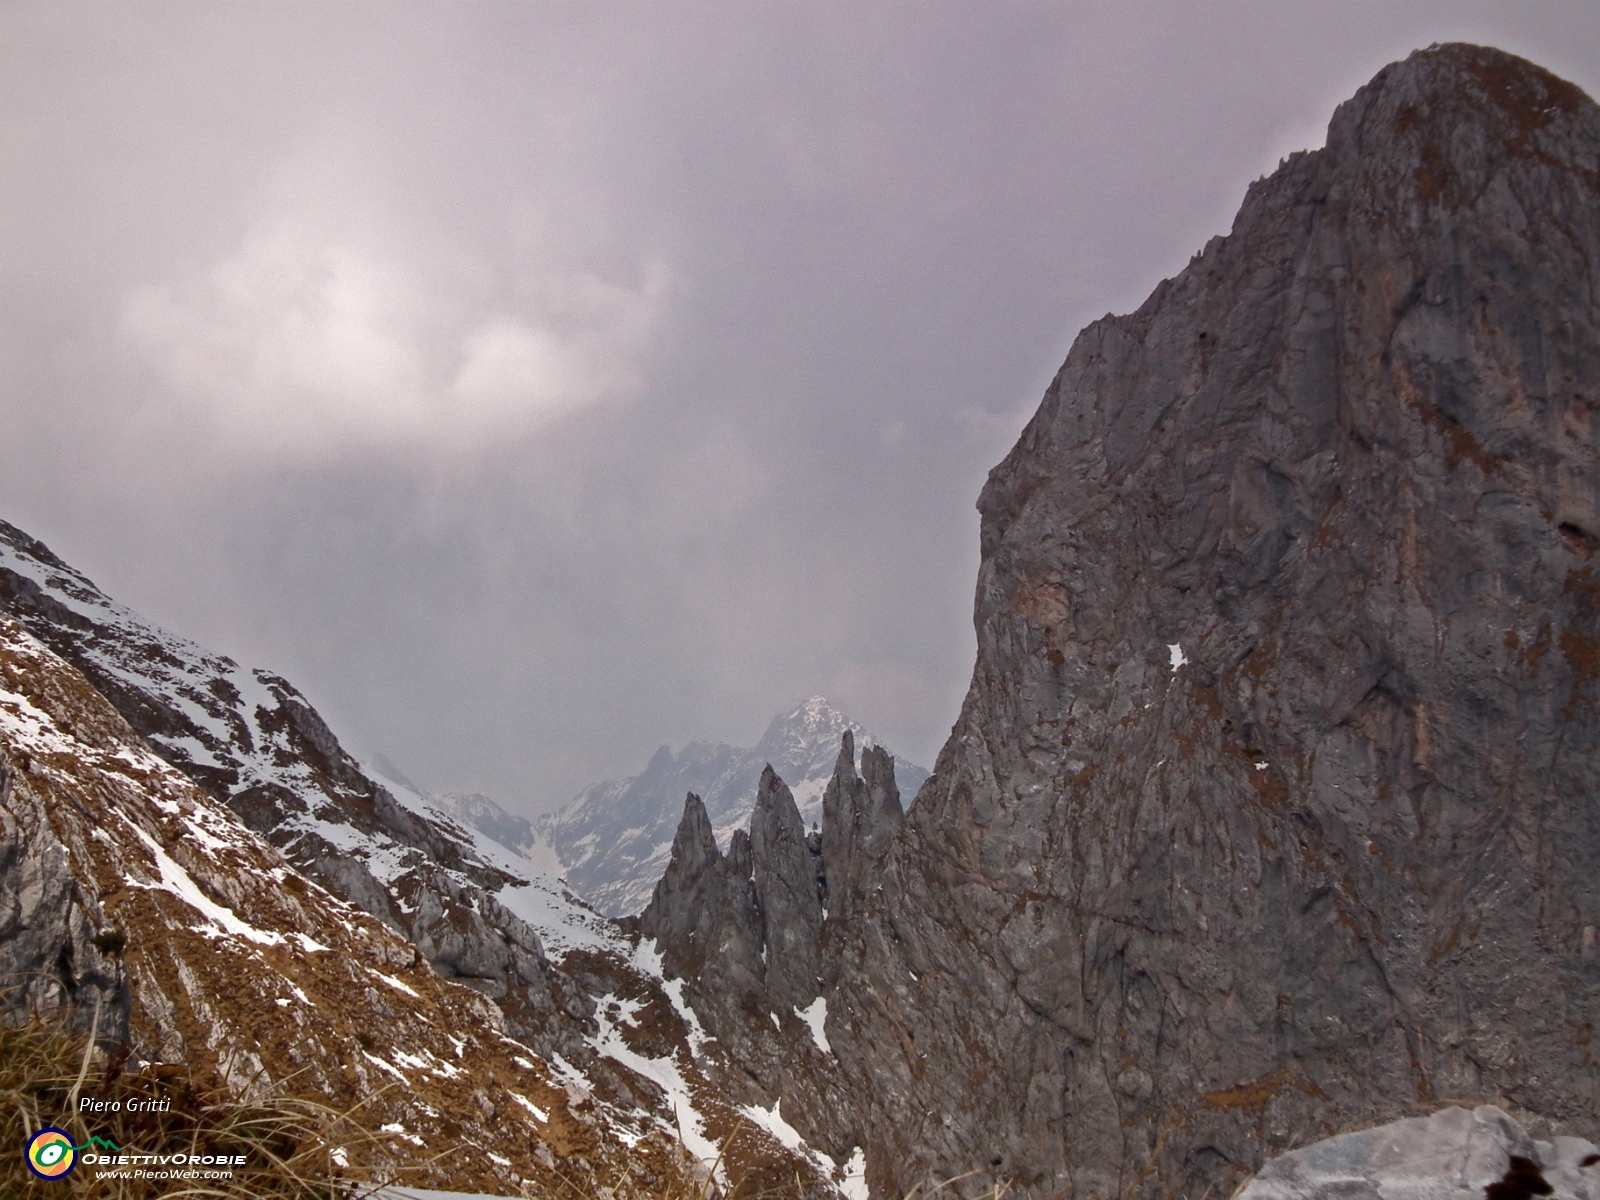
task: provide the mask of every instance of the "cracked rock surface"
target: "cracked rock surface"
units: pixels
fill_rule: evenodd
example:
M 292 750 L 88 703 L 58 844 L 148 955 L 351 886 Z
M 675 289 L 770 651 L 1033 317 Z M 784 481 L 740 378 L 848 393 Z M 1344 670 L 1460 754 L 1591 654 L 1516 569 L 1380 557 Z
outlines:
M 950 1192 L 974 1197 L 1003 1182 L 1021 1196 L 1226 1196 L 1281 1149 L 1457 1100 L 1508 1102 L 1540 1137 L 1592 1130 L 1600 1094 L 1592 1037 L 1600 1006 L 1600 819 L 1596 706 L 1600 667 L 1600 479 L 1593 414 L 1600 403 L 1600 108 L 1569 83 L 1495 49 L 1446 44 L 1388 67 L 1334 114 L 1325 150 L 1295 155 L 1249 191 L 1235 223 L 1135 312 L 1084 330 L 1019 442 L 983 488 L 976 669 L 959 719 L 929 779 L 904 815 L 881 763 L 845 752 L 823 808 L 818 956 L 830 1054 L 803 1078 L 768 1069 L 775 1035 L 757 1018 L 805 995 L 810 907 L 789 903 L 802 870 L 787 812 L 770 809 L 780 865 L 753 883 L 743 843 L 724 861 L 689 813 L 646 925 L 675 969 L 721 983 L 687 993 L 748 1077 L 791 1101 L 824 1090 L 830 1107 L 796 1125 L 836 1156 L 862 1145 L 874 1196 L 965 1176 Z
M 1476 1200 L 1512 1200 L 1513 1196 L 1550 1196 L 1552 1200 L 1593 1200 L 1600 1195 L 1600 1155 L 1592 1143 L 1573 1136 L 1538 1142 L 1502 1110 L 1486 1105 L 1472 1111 L 1452 1105 L 1425 1118 L 1410 1118 L 1324 1140 L 1271 1160 L 1241 1194 L 1240 1200 Z
M 1225 1195 L 1280 1147 L 1409 1113 L 1434 1098 L 1506 1099 L 1543 1131 L 1592 1131 L 1600 1093 L 1591 1036 L 1600 1011 L 1600 820 L 1596 705 L 1600 658 L 1600 477 L 1593 416 L 1600 403 L 1600 108 L 1569 83 L 1497 50 L 1446 44 L 1386 68 L 1333 116 L 1326 149 L 1296 155 L 1250 190 L 1233 227 L 1132 313 L 1084 329 L 1021 439 L 984 487 L 975 674 L 957 725 L 835 950 L 827 1032 L 851 1087 L 875 1195 L 980 1168 L 1032 1196 Z

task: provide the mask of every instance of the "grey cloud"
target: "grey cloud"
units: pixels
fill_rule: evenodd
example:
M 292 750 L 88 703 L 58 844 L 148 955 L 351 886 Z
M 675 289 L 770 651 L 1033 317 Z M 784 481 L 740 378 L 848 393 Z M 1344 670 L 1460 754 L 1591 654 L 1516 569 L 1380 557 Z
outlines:
M 977 486 L 1019 430 L 1082 323 L 1133 306 L 1229 221 L 1248 181 L 1320 134 L 1333 105 L 1384 63 L 1434 39 L 1490 40 L 1594 89 L 1600 85 L 1600 15 L 1585 5 L 929 5 L 15 5 L 0 13 L 0 273 L 0 411 L 9 451 L 0 508 L 128 602 L 205 643 L 295 677 L 359 751 L 384 751 L 428 785 L 482 788 L 514 806 L 550 807 L 593 778 L 636 769 L 659 743 L 706 736 L 749 744 L 778 709 L 820 690 L 902 751 L 928 763 L 955 714 L 971 665 Z

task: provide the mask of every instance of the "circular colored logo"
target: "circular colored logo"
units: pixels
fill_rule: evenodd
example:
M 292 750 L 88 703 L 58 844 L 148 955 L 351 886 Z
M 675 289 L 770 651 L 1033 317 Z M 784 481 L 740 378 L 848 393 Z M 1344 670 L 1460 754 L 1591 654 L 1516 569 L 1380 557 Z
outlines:
M 26 1153 L 29 1166 L 36 1175 L 49 1179 L 60 1179 L 68 1175 L 76 1164 L 76 1151 L 71 1137 L 62 1130 L 55 1128 L 46 1128 L 35 1134 L 29 1141 Z

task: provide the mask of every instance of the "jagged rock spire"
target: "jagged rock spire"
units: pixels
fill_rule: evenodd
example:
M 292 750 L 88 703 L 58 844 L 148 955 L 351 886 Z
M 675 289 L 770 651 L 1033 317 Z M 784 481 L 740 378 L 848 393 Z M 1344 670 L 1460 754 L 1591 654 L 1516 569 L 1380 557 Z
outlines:
M 729 857 L 721 855 L 703 802 L 698 795 L 689 792 L 674 841 L 671 861 L 639 922 L 645 937 L 656 939 L 665 966 L 673 975 L 737 994 L 759 992 L 763 975 L 761 923 L 749 874 L 750 851 L 739 846 L 737 834 Z
M 806 1005 L 818 994 L 817 950 L 823 916 L 816 865 L 791 791 L 768 764 L 761 777 L 750 829 L 754 886 L 763 919 L 767 958 L 767 986 L 780 1008 Z
M 881 859 L 903 819 L 892 757 L 879 746 L 869 746 L 862 753 L 862 776 L 856 773 L 853 734 L 845 731 L 834 773 L 823 796 L 822 854 L 827 874 L 829 917 L 842 920 L 854 909 L 860 897 L 869 886 L 874 865 Z

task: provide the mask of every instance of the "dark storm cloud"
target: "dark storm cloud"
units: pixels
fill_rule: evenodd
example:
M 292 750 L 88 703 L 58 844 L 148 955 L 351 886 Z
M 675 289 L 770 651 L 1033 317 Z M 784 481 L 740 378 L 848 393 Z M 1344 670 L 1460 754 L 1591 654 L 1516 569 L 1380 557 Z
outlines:
M 899 750 L 928 764 L 955 714 L 970 668 L 977 487 L 1009 446 L 1082 323 L 1133 306 L 1229 221 L 1248 181 L 1320 137 L 1332 108 L 1385 62 L 1437 39 L 1486 40 L 1531 57 L 1593 90 L 1600 80 L 1600 17 L 1587 5 L 924 5 L 278 5 L 10 6 L 0 12 L 0 220 L 0 394 L 8 451 L 0 513 L 45 539 L 115 594 L 196 639 L 296 678 L 358 751 L 383 750 L 431 785 L 481 787 L 514 804 L 551 806 L 593 778 L 637 767 L 655 745 L 701 735 L 750 742 L 773 712 L 811 692 L 827 693 Z

